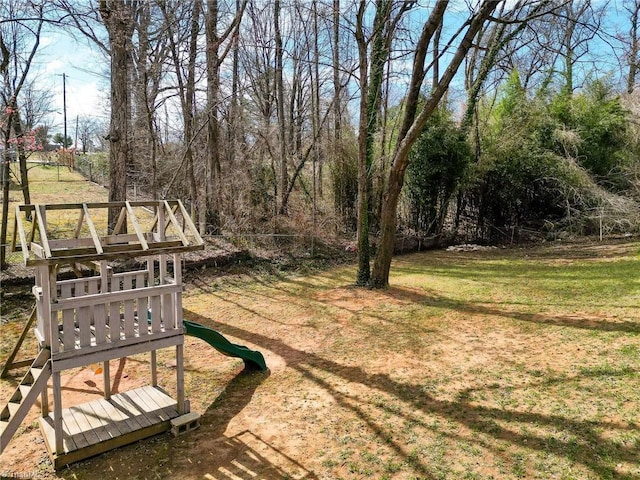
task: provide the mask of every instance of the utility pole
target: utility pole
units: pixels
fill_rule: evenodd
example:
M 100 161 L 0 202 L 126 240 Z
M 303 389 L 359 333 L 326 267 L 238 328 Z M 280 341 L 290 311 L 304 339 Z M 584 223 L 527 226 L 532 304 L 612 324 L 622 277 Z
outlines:
M 74 146 L 74 150 L 78 151 L 77 150 L 78 130 L 78 128 L 79 117 L 77 114 L 76 119 L 75 137 Z
M 67 137 L 67 121 L 66 98 L 66 74 L 64 73 L 62 74 L 63 80 L 63 113 L 64 131 L 63 144 L 63 148 L 66 149 Z

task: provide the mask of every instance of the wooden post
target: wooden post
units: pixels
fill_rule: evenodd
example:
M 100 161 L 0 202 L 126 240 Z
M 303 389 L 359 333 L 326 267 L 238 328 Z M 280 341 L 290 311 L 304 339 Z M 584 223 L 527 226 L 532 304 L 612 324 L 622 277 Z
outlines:
M 174 280 L 176 285 L 182 285 L 182 269 L 181 258 L 182 258 L 180 253 L 173 254 L 173 258 Z M 174 302 L 174 315 L 176 324 L 176 328 L 182 327 L 182 311 L 181 292 L 176 292 Z
M 184 365 L 183 344 L 176 345 L 176 362 L 177 384 L 177 409 L 179 414 L 185 414 L 185 402 L 184 379 Z
M 108 360 L 103 362 L 103 372 L 104 394 L 104 398 L 107 400 L 111 398 L 111 394 L 110 373 L 110 364 Z
M 55 372 L 52 374 L 53 378 L 52 386 L 53 390 L 53 414 L 55 438 L 55 453 L 63 453 L 63 442 L 62 419 L 62 409 L 61 386 L 61 376 L 60 372 Z
M 150 364 L 151 370 L 151 384 L 154 388 L 158 385 L 157 374 L 157 351 L 152 349 L 151 354 Z

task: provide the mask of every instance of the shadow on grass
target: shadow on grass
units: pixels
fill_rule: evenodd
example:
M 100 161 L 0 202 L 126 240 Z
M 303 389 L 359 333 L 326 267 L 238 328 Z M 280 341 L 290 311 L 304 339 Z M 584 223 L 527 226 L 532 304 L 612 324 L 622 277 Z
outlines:
M 635 446 L 622 444 L 600 434 L 599 431 L 639 430 L 634 426 L 628 427 L 612 422 L 593 420 L 575 420 L 561 415 L 524 412 L 472 404 L 467 399 L 469 395 L 462 395 L 454 400 L 440 400 L 431 395 L 420 385 L 398 381 L 385 374 L 371 375 L 360 367 L 346 366 L 312 353 L 293 348 L 282 340 L 237 328 L 185 310 L 185 317 L 267 349 L 283 358 L 289 367 L 300 372 L 311 381 L 319 385 L 332 395 L 340 406 L 353 412 L 418 473 L 425 478 L 436 478 L 429 466 L 410 456 L 404 445 L 377 423 L 381 419 L 373 417 L 354 403 L 354 399 L 350 394 L 339 391 L 314 371 L 320 371 L 341 377 L 346 383 L 355 382 L 385 392 L 425 413 L 444 417 L 463 425 L 474 431 L 525 449 L 530 449 L 566 458 L 571 462 L 583 465 L 601 478 L 613 478 L 630 479 L 635 477 L 620 475 L 612 466 L 622 462 L 637 464 L 639 456 Z M 522 425 L 548 427 L 551 431 L 562 430 L 562 435 L 537 435 L 528 429 L 517 432 L 504 425 L 517 423 Z M 446 299 L 429 299 L 411 291 L 406 292 L 401 289 L 392 289 L 389 294 L 423 302 L 452 303 Z M 485 314 L 497 314 L 513 317 L 513 313 L 455 303 L 450 307 Z M 241 408 L 248 402 L 246 393 L 240 393 L 244 388 L 238 383 L 238 389 L 229 400 L 230 404 L 238 402 Z M 499 457 L 503 453 L 499 446 L 479 439 L 468 440 L 493 450 Z M 597 377 L 599 372 L 591 372 L 591 377 Z M 239 408 L 235 407 L 231 411 L 237 413 Z M 606 329 L 601 325 L 595 328 Z
M 502 309 L 483 303 L 461 301 L 433 293 L 428 295 L 420 293 L 414 290 L 397 287 L 392 287 L 387 291 L 390 297 L 428 306 L 448 309 L 475 315 L 486 315 L 503 317 L 536 324 L 558 326 L 606 332 L 618 332 L 640 334 L 640 322 L 626 321 L 614 321 L 610 319 L 584 318 L 578 315 L 573 316 L 565 315 L 552 315 L 537 313 L 521 312 L 514 310 Z

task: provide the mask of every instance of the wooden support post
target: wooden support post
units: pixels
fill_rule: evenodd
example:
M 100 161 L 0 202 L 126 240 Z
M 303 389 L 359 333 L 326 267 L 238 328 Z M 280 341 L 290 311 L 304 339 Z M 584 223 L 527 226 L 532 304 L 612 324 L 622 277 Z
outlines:
M 151 370 L 151 384 L 154 388 L 158 385 L 157 374 L 157 351 L 152 349 L 151 354 L 150 364 Z
M 59 371 L 52 374 L 53 378 L 52 386 L 53 390 L 53 414 L 55 438 L 55 453 L 63 453 L 63 449 L 62 412 L 61 380 L 61 375 Z
M 184 365 L 183 344 L 176 345 L 176 362 L 177 384 L 177 409 L 179 414 L 185 414 L 185 401 L 184 378 Z
M 182 285 L 182 256 L 178 253 L 173 254 L 173 258 L 174 280 L 176 285 Z M 174 300 L 174 304 L 175 314 L 176 328 L 182 327 L 182 316 L 183 314 L 182 309 L 181 292 L 176 292 Z
M 110 365 L 109 360 L 103 361 L 103 373 L 104 393 L 104 397 L 107 401 L 111 398 L 111 394 L 110 371 Z
M 57 265 L 49 265 L 49 269 L 47 281 L 47 285 L 42 285 L 43 293 L 42 309 L 44 315 L 45 327 L 47 330 L 47 337 L 46 342 L 50 347 L 52 353 L 57 353 L 59 350 L 59 341 L 58 336 L 59 332 L 58 327 L 58 312 L 52 312 L 51 306 L 57 301 Z
M 48 388 L 44 387 L 40 396 L 41 406 L 41 417 L 45 417 L 50 414 L 49 413 L 49 407 Z M 39 354 L 41 350 L 41 346 L 38 351 Z

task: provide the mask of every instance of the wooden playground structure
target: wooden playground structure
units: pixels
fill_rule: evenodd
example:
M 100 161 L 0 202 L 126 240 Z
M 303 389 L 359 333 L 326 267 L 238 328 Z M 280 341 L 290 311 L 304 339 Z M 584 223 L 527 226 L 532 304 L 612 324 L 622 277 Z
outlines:
M 48 452 L 56 468 L 171 429 L 176 434 L 197 427 L 198 415 L 189 413 L 189 402 L 185 399 L 183 355 L 184 331 L 182 320 L 182 253 L 203 248 L 203 242 L 181 201 L 160 201 L 30 205 L 16 206 L 13 245 L 22 252 L 25 265 L 35 267 L 35 284 L 32 290 L 36 301 L 34 311 L 2 372 L 3 377 L 10 370 L 29 365 L 29 369 L 0 413 L 0 453 L 4 450 L 34 403 L 40 398 L 41 412 L 40 425 Z M 63 406 L 62 401 L 61 375 L 64 371 L 100 363 L 103 373 L 103 398 L 81 405 Z M 124 392 L 112 393 L 109 361 L 141 353 L 150 353 L 150 380 L 147 386 Z M 158 385 L 156 354 L 158 349 L 175 348 L 177 398 L 173 398 Z M 14 362 L 16 355 L 33 324 L 39 352 L 31 361 Z M 135 258 L 136 267 L 115 272 L 112 261 Z M 107 231 L 106 221 L 108 209 L 117 212 L 117 222 L 111 232 Z M 48 397 L 48 382 L 51 381 L 52 403 Z M 60 230 L 60 223 L 72 225 L 66 230 Z M 60 273 L 63 269 L 67 271 L 67 280 Z M 52 217 L 65 220 L 52 222 Z

